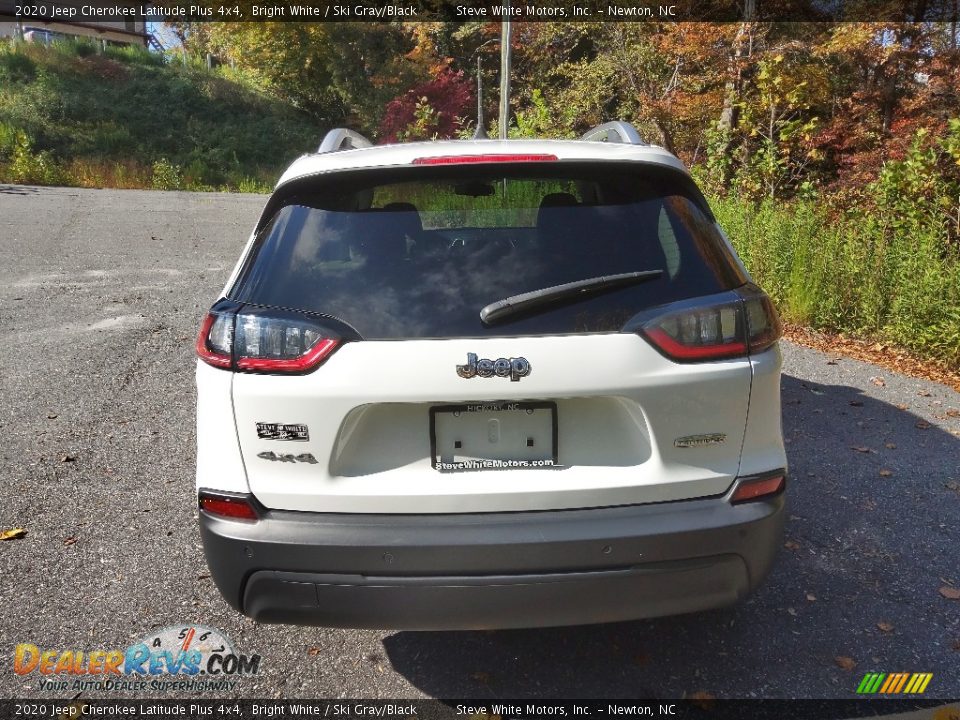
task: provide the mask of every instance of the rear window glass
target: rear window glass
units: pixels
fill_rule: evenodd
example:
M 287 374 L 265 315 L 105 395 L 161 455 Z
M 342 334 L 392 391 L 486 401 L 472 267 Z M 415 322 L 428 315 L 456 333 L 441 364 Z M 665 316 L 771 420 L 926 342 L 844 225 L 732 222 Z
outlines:
M 559 334 L 618 331 L 634 314 L 656 305 L 733 288 L 745 282 L 697 193 L 678 172 L 649 168 L 556 166 L 521 168 L 412 168 L 397 172 L 358 172 L 315 178 L 288 189 L 272 200 L 251 254 L 229 297 L 243 303 L 302 310 L 334 317 L 350 325 L 365 339 L 427 338 Z M 659 277 L 640 284 L 564 301 L 488 326 L 481 321 L 480 312 L 486 305 L 515 295 L 600 276 L 660 269 Z

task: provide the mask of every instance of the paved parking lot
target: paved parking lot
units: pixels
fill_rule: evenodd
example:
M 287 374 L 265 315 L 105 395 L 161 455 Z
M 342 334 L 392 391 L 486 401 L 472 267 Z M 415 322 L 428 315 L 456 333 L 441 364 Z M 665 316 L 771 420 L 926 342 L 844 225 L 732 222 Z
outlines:
M 865 672 L 933 672 L 927 696 L 960 696 L 960 600 L 947 598 L 960 584 L 960 395 L 944 386 L 902 376 L 865 364 L 785 344 L 784 419 L 791 469 L 786 543 L 772 576 L 758 593 L 739 607 L 689 616 L 603 626 L 524 631 L 435 633 L 355 631 L 258 625 L 228 609 L 209 579 L 200 548 L 193 491 L 194 403 L 192 343 L 202 314 L 219 292 L 265 199 L 260 196 L 0 187 L 0 530 L 25 527 L 26 537 L 0 543 L 0 697 L 40 696 L 35 674 L 19 678 L 12 671 L 13 647 L 25 641 L 46 648 L 123 648 L 147 633 L 170 625 L 197 623 L 221 628 L 241 651 L 263 655 L 261 674 L 244 680 L 231 695 L 259 697 L 677 697 L 703 691 L 719 697 L 850 697 Z

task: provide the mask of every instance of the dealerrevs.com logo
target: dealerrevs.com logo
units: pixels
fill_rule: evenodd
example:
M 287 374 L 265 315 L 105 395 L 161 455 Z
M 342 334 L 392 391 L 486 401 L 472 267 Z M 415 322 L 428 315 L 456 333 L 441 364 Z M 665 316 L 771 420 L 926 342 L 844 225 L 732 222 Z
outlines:
M 19 643 L 14 650 L 14 671 L 18 676 L 38 678 L 37 688 L 43 691 L 59 692 L 70 691 L 207 691 L 233 690 L 243 676 L 256 675 L 260 670 L 261 656 L 239 654 L 223 633 L 216 629 L 200 625 L 169 626 L 148 635 L 125 649 L 97 649 L 86 651 L 75 649 L 43 649 L 31 643 Z

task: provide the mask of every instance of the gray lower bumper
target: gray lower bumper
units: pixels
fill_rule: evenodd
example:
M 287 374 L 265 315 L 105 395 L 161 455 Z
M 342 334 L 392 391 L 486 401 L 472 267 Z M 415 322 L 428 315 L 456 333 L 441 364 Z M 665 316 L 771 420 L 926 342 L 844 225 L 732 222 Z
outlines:
M 734 506 L 719 498 L 653 505 L 565 511 L 456 515 L 346 515 L 270 511 L 256 524 L 228 521 L 200 512 L 201 535 L 213 579 L 231 606 L 257 620 L 342 627 L 409 629 L 469 629 L 546 626 L 616 621 L 702 610 L 734 603 L 756 587 L 770 568 L 782 541 L 783 496 Z

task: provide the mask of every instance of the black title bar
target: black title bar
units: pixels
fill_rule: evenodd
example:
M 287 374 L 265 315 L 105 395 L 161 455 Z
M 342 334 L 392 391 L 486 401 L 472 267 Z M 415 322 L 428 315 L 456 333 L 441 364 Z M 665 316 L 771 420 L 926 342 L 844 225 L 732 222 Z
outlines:
M 0 17 L 9 16 L 24 23 L 59 21 L 91 23 L 114 22 L 119 20 L 252 22 L 261 21 L 303 22 L 452 21 L 459 22 L 512 20 L 520 22 L 554 21 L 619 22 L 737 22 L 748 20 L 767 22 L 958 22 L 957 0 L 510 0 L 396 0 L 293 0 L 254 2 L 247 0 L 158 0 L 152 3 L 69 0 L 0 0 Z
M 666 720 L 834 720 L 858 718 L 878 718 L 912 711 L 919 719 L 953 717 L 960 712 L 960 707 L 945 700 L 755 700 L 717 700 L 706 696 L 699 699 L 634 701 L 616 700 L 551 701 L 547 700 L 351 700 L 338 699 L 282 700 L 176 699 L 151 700 L 129 699 L 37 699 L 0 701 L 0 718 L 68 720 L 102 718 L 138 720 L 142 718 L 165 718 L 219 720 L 229 717 L 236 720 L 290 718 L 341 720 L 480 720 L 487 718 L 502 720 L 543 720 L 547 718 L 588 718 L 592 720 L 611 718 L 659 718 Z

